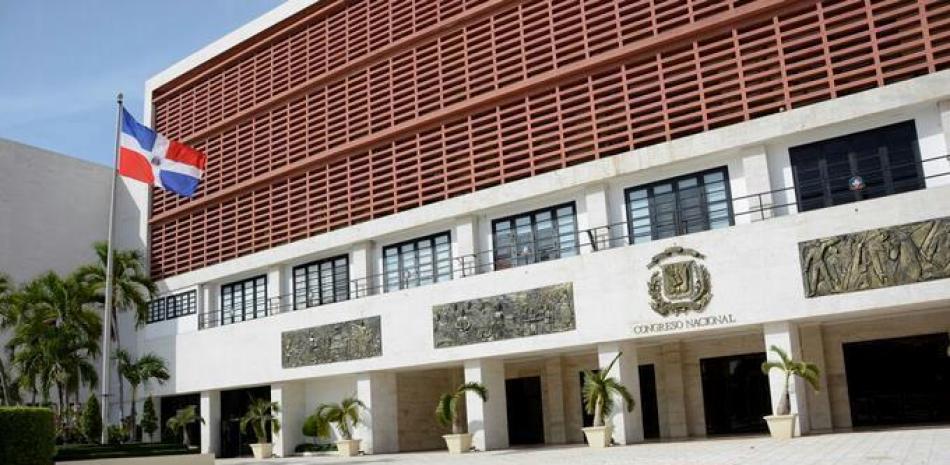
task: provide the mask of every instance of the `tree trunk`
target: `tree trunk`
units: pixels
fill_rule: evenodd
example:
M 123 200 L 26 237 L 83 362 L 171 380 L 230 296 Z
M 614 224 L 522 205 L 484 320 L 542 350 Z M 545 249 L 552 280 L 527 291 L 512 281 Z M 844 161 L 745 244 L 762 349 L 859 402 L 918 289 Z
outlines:
M 110 327 L 115 344 L 113 350 L 118 350 L 121 346 L 118 328 L 118 323 L 117 314 L 113 302 L 113 307 L 111 311 L 112 326 Z M 119 384 L 119 402 L 120 424 L 125 421 L 124 406 L 124 383 L 121 374 L 118 376 Z M 113 363 L 112 371 L 117 370 L 117 364 Z M 111 353 L 102 355 L 111 358 Z M 107 379 L 103 382 L 111 382 L 111 379 Z M 107 398 L 104 402 L 108 402 Z
M 452 420 L 452 434 L 462 434 L 464 431 L 461 424 L 461 420 L 459 416 L 457 411 L 453 410 L 452 415 L 453 415 Z
M 3 401 L 1 405 L 10 405 L 7 383 L 5 373 L 5 367 L 2 362 L 2 359 L 0 359 L 0 389 L 2 389 Z
M 133 442 L 139 439 L 137 431 L 136 410 L 136 403 L 137 385 L 131 385 L 131 404 L 129 424 L 130 428 L 130 437 Z
M 593 426 L 597 427 L 604 426 L 603 411 L 602 405 L 602 401 L 598 400 L 595 404 L 595 409 L 593 421 Z
M 789 375 L 785 375 L 785 381 L 781 397 L 778 404 L 776 408 L 776 415 L 788 415 L 790 412 L 789 385 Z
M 184 425 L 182 429 L 183 437 L 184 444 L 186 448 L 190 448 L 190 440 L 187 428 L 188 425 Z

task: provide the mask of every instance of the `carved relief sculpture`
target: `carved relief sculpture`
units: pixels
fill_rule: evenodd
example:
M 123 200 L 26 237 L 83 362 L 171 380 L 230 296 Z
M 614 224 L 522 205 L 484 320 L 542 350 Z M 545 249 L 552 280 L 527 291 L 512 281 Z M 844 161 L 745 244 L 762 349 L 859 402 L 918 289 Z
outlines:
M 950 217 L 931 220 L 812 240 L 799 243 L 800 258 L 805 296 L 810 297 L 821 296 L 907 284 L 950 277 Z
M 575 329 L 572 283 L 566 283 L 531 290 L 484 298 L 433 306 L 433 328 L 435 347 L 441 348 L 567 331 Z
M 701 312 L 712 298 L 710 276 L 706 268 L 699 260 L 706 259 L 704 255 L 694 250 L 681 247 L 671 247 L 653 257 L 647 268 L 654 271 L 648 283 L 648 293 L 651 298 L 651 306 L 654 311 L 664 316 L 685 314 L 690 311 Z
M 282 348 L 282 367 L 287 368 L 316 365 L 378 356 L 382 355 L 380 316 L 371 317 L 291 331 L 283 332 L 281 340 Z

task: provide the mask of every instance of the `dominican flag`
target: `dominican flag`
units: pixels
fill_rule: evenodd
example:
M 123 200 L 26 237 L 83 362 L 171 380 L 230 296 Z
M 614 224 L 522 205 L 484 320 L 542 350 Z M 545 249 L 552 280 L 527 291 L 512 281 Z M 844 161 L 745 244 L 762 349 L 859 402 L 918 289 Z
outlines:
M 118 167 L 119 174 L 175 193 L 189 198 L 195 194 L 206 165 L 206 155 L 177 141 L 172 141 L 136 121 L 133 116 L 123 108 L 120 138 L 120 151 Z

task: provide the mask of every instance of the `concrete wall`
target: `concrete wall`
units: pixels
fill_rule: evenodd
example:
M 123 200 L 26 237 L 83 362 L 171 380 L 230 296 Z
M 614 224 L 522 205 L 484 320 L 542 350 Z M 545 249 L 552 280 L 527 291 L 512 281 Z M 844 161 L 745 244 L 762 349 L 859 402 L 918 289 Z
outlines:
M 398 443 L 400 451 L 412 451 L 444 449 L 445 445 L 442 435 L 451 433 L 451 427 L 444 427 L 437 422 L 434 414 L 438 400 L 443 393 L 454 391 L 463 381 L 463 373 L 461 368 L 421 370 L 397 373 Z M 464 397 L 458 408 L 463 424 L 465 424 L 465 404 Z

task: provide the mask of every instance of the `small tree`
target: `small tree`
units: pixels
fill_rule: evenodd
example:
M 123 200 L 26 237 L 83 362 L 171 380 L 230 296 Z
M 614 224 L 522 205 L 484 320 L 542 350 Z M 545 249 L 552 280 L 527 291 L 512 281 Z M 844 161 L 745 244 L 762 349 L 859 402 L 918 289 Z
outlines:
M 488 395 L 487 388 L 482 384 L 474 382 L 461 384 L 455 391 L 448 393 L 442 393 L 435 412 L 438 422 L 444 426 L 451 426 L 452 430 L 452 434 L 461 434 L 465 433 L 465 428 L 461 421 L 458 411 L 458 405 L 461 399 L 465 396 L 466 392 L 474 392 L 483 402 L 488 400 Z
M 584 370 L 583 398 L 586 412 L 594 416 L 592 426 L 599 427 L 604 426 L 604 418 L 610 415 L 615 406 L 613 396 L 615 394 L 620 396 L 625 404 L 628 412 L 633 410 L 635 403 L 627 388 L 614 378 L 607 376 L 622 354 L 618 353 L 608 366 L 596 372 L 589 370 Z
M 776 346 L 772 345 L 769 350 L 779 356 L 779 361 L 768 361 L 763 363 L 761 369 L 764 374 L 768 375 L 772 369 L 776 369 L 781 370 L 784 375 L 784 385 L 780 400 L 775 410 L 775 415 L 788 415 L 790 412 L 789 388 L 791 376 L 795 375 L 803 379 L 817 391 L 819 390 L 819 369 L 816 365 L 806 362 L 792 360 L 785 351 Z
M 251 425 L 257 439 L 257 443 L 266 443 L 267 439 L 266 432 L 269 423 L 274 434 L 280 431 L 280 423 L 278 419 L 272 416 L 280 411 L 278 402 L 271 402 L 264 399 L 258 398 L 252 400 L 248 410 L 240 422 L 240 430 L 245 432 L 249 423 Z
M 304 436 L 314 438 L 314 442 L 316 445 L 317 439 L 320 435 L 318 429 L 319 420 L 316 414 L 310 414 L 305 420 L 303 424 L 301 429 Z
M 87 442 L 96 443 L 100 442 L 103 426 L 101 420 L 100 404 L 95 394 L 91 394 L 83 408 L 80 420 L 80 430 Z
M 364 403 L 355 397 L 346 397 L 338 404 L 323 404 L 318 407 L 314 415 L 316 418 L 316 426 L 317 436 L 328 438 L 331 436 L 331 426 L 335 425 L 340 435 L 343 440 L 352 440 L 352 431 L 361 421 L 360 410 L 366 408 Z
M 158 428 L 158 421 L 154 406 L 153 400 L 151 396 L 146 398 L 143 408 L 142 418 L 140 424 L 142 429 L 151 439 L 153 434 Z
M 166 423 L 166 428 L 178 437 L 179 433 L 183 439 L 183 443 L 186 447 L 190 447 L 191 443 L 187 428 L 191 424 L 197 422 L 205 423 L 204 419 L 197 414 L 196 409 L 194 405 L 190 405 L 177 411 L 175 416 L 169 419 Z

